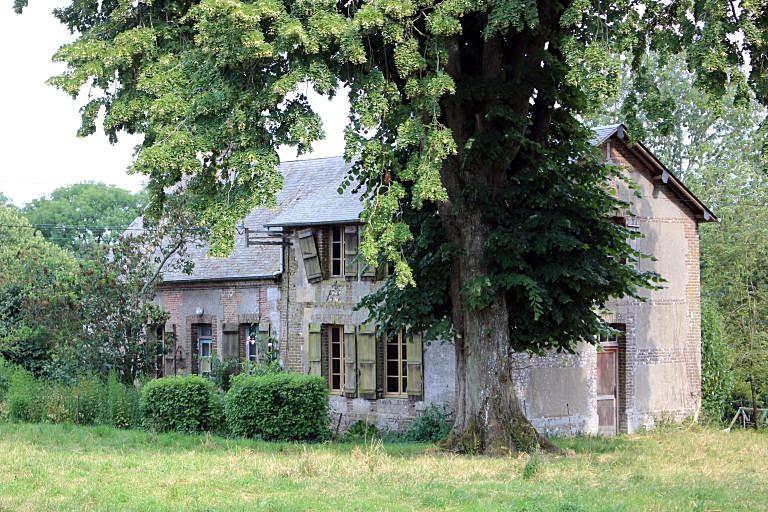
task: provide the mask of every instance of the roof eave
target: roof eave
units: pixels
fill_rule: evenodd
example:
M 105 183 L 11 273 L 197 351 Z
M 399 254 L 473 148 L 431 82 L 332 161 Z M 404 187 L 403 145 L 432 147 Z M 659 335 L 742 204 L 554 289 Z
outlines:
M 640 141 L 634 141 L 632 145 L 628 147 L 632 150 L 636 151 L 656 169 L 662 177 L 662 181 L 668 185 L 671 180 L 673 188 L 698 210 L 697 219 L 706 222 L 719 222 L 717 216 L 699 199 L 693 194 L 677 176 L 673 173 Z M 626 127 L 621 123 L 617 128 L 597 145 L 602 144 L 613 136 L 623 141 L 627 140 Z

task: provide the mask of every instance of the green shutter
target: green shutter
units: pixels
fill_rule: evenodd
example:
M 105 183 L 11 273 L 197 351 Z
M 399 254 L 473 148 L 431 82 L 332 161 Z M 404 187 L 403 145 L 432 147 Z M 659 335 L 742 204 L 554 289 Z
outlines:
M 346 277 L 357 278 L 358 270 L 358 233 L 357 226 L 344 226 L 344 271 Z
M 307 229 L 298 232 L 300 250 L 304 264 L 305 273 L 308 281 L 313 282 L 318 281 L 322 279 L 322 275 L 320 263 L 316 245 L 312 229 Z
M 321 324 L 314 323 L 310 323 L 309 326 L 308 352 L 309 364 L 309 375 L 322 376 L 322 365 L 321 330 Z
M 344 395 L 350 398 L 354 398 L 357 394 L 357 363 L 356 330 L 354 325 L 346 324 L 344 326 Z
M 359 375 L 358 390 L 360 398 L 375 399 L 377 383 L 376 374 L 376 327 L 372 324 L 365 324 L 358 327 L 357 346 L 357 358 L 359 370 Z
M 423 347 L 421 333 L 409 333 L 407 339 L 407 394 L 411 399 L 421 400 L 423 396 Z

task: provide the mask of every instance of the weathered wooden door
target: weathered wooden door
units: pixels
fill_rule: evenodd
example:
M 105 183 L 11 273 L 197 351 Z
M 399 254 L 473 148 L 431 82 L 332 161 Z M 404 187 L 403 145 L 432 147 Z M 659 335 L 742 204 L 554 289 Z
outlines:
M 599 434 L 616 434 L 618 425 L 618 364 L 617 352 L 615 348 L 606 348 L 597 353 L 597 405 Z

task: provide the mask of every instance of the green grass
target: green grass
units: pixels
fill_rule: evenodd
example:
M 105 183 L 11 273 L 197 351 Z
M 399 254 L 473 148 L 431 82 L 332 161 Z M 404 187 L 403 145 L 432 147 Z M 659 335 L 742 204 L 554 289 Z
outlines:
M 609 511 L 636 510 L 766 510 L 768 506 L 768 435 L 749 432 L 725 433 L 709 430 L 659 432 L 611 439 L 583 438 L 555 441 L 569 453 L 563 457 L 540 456 L 532 463 L 527 455 L 502 458 L 466 457 L 440 453 L 430 446 L 414 444 L 334 444 L 300 445 L 223 439 L 211 436 L 159 435 L 136 431 L 120 431 L 109 428 L 0 423 L 0 510 L 213 510 L 336 511 L 412 510 Z

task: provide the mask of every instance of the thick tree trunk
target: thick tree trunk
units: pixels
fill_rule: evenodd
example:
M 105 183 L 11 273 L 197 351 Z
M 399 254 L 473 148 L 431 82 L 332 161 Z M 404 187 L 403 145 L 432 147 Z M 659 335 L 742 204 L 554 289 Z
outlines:
M 484 309 L 475 309 L 468 306 L 463 293 L 473 280 L 486 277 L 487 273 L 482 264 L 486 229 L 481 223 L 479 214 L 462 216 L 461 223 L 454 232 L 459 238 L 461 250 L 454 259 L 451 288 L 454 324 L 459 332 L 459 337 L 456 341 L 456 396 L 455 423 L 451 434 L 444 444 L 445 448 L 459 452 L 498 455 L 516 451 L 531 451 L 539 449 L 558 451 L 555 447 L 539 434 L 524 415 L 515 391 L 515 378 L 511 357 L 507 304 L 503 294 L 499 294 Z

